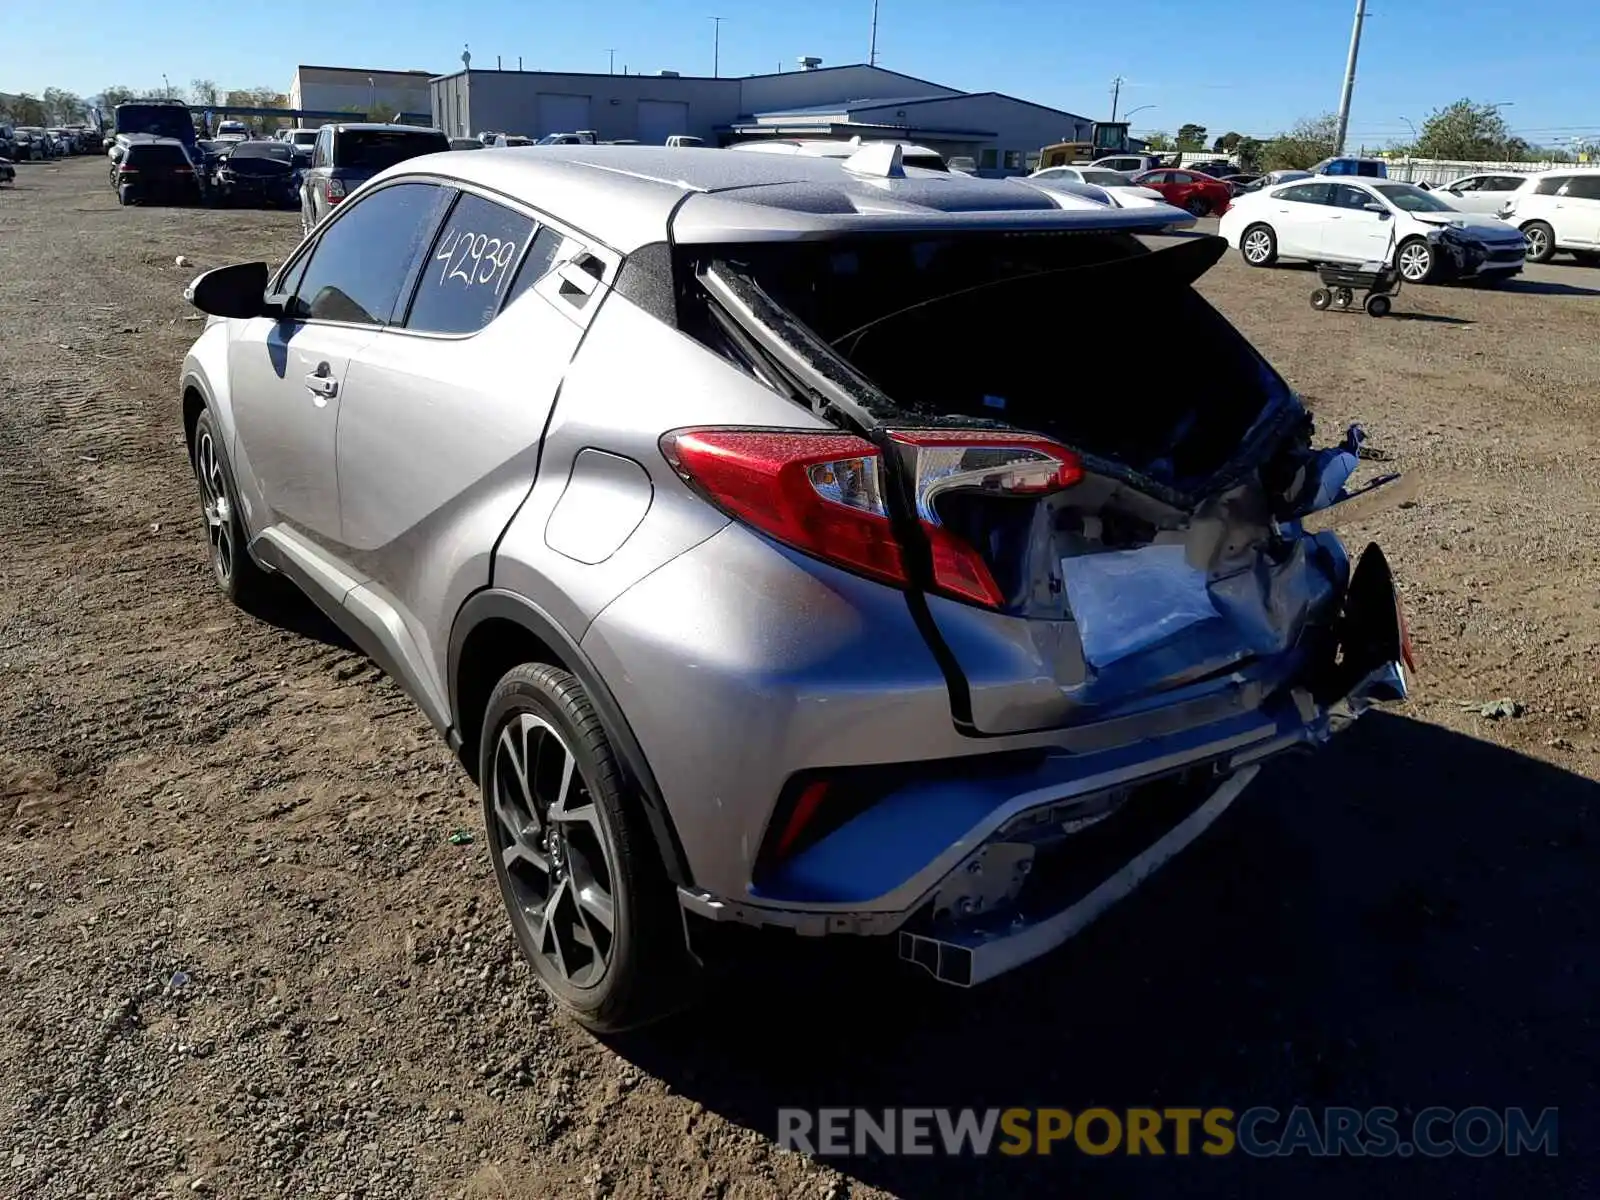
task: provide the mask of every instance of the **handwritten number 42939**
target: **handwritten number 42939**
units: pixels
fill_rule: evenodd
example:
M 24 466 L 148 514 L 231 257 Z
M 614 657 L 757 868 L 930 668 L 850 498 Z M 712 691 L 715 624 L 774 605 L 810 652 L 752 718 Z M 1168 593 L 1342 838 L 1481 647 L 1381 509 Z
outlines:
M 495 293 L 503 287 L 518 247 L 516 242 L 491 235 L 459 230 L 451 230 L 433 259 L 444 263 L 437 281 L 438 286 L 444 287 L 458 279 L 468 288 L 492 283 Z

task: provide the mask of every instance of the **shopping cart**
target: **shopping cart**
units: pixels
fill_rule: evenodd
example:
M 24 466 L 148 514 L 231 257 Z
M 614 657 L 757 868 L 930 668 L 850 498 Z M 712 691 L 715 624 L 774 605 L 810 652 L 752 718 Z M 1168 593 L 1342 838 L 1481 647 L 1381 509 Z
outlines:
M 1401 290 L 1401 278 L 1395 255 L 1395 239 L 1392 231 L 1384 260 L 1364 263 L 1358 265 L 1318 263 L 1317 269 L 1322 285 L 1311 293 L 1310 301 L 1313 308 L 1319 310 L 1351 311 L 1359 307 L 1375 318 L 1388 315 L 1392 309 L 1392 297 Z M 1357 305 L 1357 293 L 1365 293 L 1364 299 Z

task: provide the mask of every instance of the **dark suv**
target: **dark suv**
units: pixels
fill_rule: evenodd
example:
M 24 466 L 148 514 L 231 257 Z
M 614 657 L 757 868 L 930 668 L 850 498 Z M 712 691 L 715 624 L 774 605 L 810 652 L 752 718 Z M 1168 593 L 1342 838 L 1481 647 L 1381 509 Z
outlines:
M 390 124 L 359 123 L 323 125 L 313 148 L 310 166 L 303 173 L 300 193 L 303 229 L 308 232 L 351 191 L 386 168 L 413 157 L 450 150 L 449 140 L 441 130 Z
M 194 203 L 201 198 L 200 183 L 193 164 L 182 142 L 176 139 L 136 135 L 127 141 L 119 159 L 111 165 L 110 182 L 123 206 L 152 201 L 167 203 Z

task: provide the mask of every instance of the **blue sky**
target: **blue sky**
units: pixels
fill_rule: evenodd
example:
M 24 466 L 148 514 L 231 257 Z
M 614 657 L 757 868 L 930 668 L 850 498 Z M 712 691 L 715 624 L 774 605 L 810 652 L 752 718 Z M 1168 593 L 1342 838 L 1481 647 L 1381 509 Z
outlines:
M 163 70 L 175 86 L 205 76 L 224 86 L 288 85 L 296 62 L 448 72 L 470 42 L 476 66 L 492 66 L 497 52 L 512 67 L 520 53 L 529 69 L 604 71 L 613 46 L 618 70 L 711 73 L 713 12 L 722 15 L 721 73 L 770 72 L 808 53 L 835 65 L 866 59 L 871 1 L 611 0 L 604 5 L 515 3 L 505 0 L 442 4 L 432 0 L 279 0 L 270 8 L 221 9 L 200 0 L 162 0 L 110 37 L 62 36 L 57 5 L 15 5 L 5 20 L 10 53 L 0 70 L 0 90 L 39 92 L 53 84 L 87 95 L 111 84 L 159 85 Z M 879 64 L 970 90 L 998 90 L 1093 117 L 1109 116 L 1111 77 L 1125 76 L 1122 110 L 1153 104 L 1133 117 L 1136 129 L 1174 129 L 1193 120 L 1216 134 L 1232 129 L 1266 136 L 1302 117 L 1337 107 L 1354 0 L 1233 0 L 1213 5 L 1184 0 L 1118 0 L 1113 4 L 1064 4 L 1056 0 L 881 0 Z M 1513 9 L 1448 0 L 1371 0 L 1351 126 L 1351 142 L 1379 146 L 1406 137 L 1405 117 L 1420 125 L 1428 111 L 1463 96 L 1512 106 L 1503 110 L 1514 130 L 1543 145 L 1572 134 L 1600 135 L 1600 15 L 1594 0 L 1525 0 Z

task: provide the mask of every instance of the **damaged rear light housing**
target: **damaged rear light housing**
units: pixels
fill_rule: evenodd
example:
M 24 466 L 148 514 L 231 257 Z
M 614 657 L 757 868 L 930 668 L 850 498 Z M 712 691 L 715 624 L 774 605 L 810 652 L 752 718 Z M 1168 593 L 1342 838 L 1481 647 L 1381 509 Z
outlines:
M 673 431 L 661 439 L 662 454 L 681 477 L 724 512 L 785 544 L 849 570 L 901 587 L 910 583 L 900 545 L 895 538 L 885 494 L 885 465 L 877 446 L 863 438 L 844 433 L 754 429 L 712 428 Z M 974 603 L 999 608 L 1005 598 L 978 549 L 943 526 L 936 508 L 939 496 L 958 489 L 1022 498 L 1046 495 L 1074 485 L 1084 476 L 1080 460 L 1048 437 L 1020 433 L 953 430 L 899 430 L 891 433 L 910 477 L 917 519 L 930 547 L 934 590 Z

